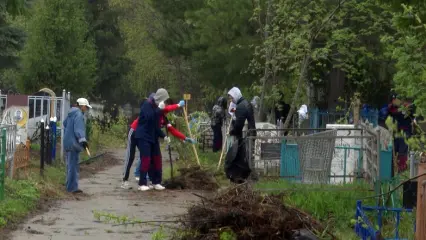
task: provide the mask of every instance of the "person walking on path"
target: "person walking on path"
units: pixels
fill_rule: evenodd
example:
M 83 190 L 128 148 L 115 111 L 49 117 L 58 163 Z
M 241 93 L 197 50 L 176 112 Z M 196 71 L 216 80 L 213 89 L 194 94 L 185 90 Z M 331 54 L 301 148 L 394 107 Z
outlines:
M 138 190 L 145 191 L 152 189 L 148 185 L 146 176 L 151 167 L 151 161 L 153 165 L 153 169 L 150 172 L 150 179 L 152 180 L 153 188 L 157 190 L 164 190 L 165 188 L 161 185 L 162 177 L 162 163 L 160 146 L 159 142 L 159 138 L 163 138 L 165 141 L 170 142 L 170 140 L 160 128 L 160 117 L 158 113 L 158 103 L 166 101 L 169 97 L 168 93 L 165 89 L 161 88 L 157 90 L 154 96 L 142 102 L 140 112 L 138 123 L 135 134 L 135 139 L 137 139 L 137 146 L 140 152 L 141 165 L 139 182 L 139 186 Z
M 88 111 L 91 107 L 87 99 L 83 98 L 79 98 L 77 101 L 77 106 L 71 108 L 66 119 L 65 119 L 63 123 L 64 129 L 64 148 L 66 152 L 66 166 L 67 170 L 66 175 L 66 191 L 73 193 L 80 193 L 83 191 L 78 188 L 79 172 L 79 155 L 81 151 L 88 148 L 88 145 L 86 135 L 86 127 L 83 114 Z
M 212 111 L 211 126 L 211 127 L 213 131 L 213 144 L 212 148 L 213 152 L 217 152 L 221 150 L 222 148 L 223 139 L 222 130 L 223 124 L 226 117 L 227 101 L 224 97 L 219 97 L 216 104 L 214 106 Z

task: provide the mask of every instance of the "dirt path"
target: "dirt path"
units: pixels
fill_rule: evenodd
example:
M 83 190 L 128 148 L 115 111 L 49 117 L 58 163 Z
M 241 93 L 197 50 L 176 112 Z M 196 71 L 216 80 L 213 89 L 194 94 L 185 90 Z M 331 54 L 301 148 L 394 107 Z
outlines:
M 80 199 L 60 202 L 56 207 L 52 207 L 49 211 L 29 219 L 16 231 L 10 234 L 12 240 L 24 240 L 28 239 L 37 240 L 43 240 L 94 239 L 117 239 L 151 239 L 152 234 L 160 227 L 151 225 L 137 226 L 114 226 L 110 224 L 96 222 L 92 211 L 96 211 L 107 212 L 122 216 L 135 217 L 144 221 L 159 220 L 171 220 L 177 215 L 184 213 L 187 206 L 198 199 L 189 192 L 175 191 L 168 190 L 161 192 L 156 191 L 144 192 L 136 192 L 137 184 L 132 178 L 133 189 L 129 190 L 124 190 L 120 188 L 120 184 L 122 173 L 122 165 L 119 165 L 80 181 L 80 188 L 89 195 Z M 124 151 L 113 154 L 118 158 L 123 159 Z

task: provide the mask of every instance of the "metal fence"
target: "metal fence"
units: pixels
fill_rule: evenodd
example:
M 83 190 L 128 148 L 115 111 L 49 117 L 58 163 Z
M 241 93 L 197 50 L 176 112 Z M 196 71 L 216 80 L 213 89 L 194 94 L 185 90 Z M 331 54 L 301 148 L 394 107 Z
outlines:
M 362 239 L 378 240 L 385 239 L 384 237 L 387 239 L 402 240 L 406 238 L 400 238 L 399 227 L 402 221 L 410 221 L 410 217 L 403 218 L 402 213 L 410 213 L 412 220 L 416 217 L 413 216 L 413 209 L 394 208 L 390 208 L 378 206 L 366 206 L 362 205 L 362 201 L 358 200 L 356 204 L 356 210 L 355 219 L 356 221 L 354 230 L 357 235 Z M 392 238 L 388 238 L 388 236 L 383 236 L 381 232 L 383 227 L 384 220 L 383 218 L 385 214 L 392 214 L 395 220 L 394 231 L 393 230 L 394 235 Z M 367 214 L 367 212 L 372 212 L 377 214 L 375 222 L 371 220 Z M 414 233 L 416 228 L 414 220 L 412 224 L 413 228 L 412 234 Z M 404 234 L 407 235 L 407 233 Z
M 0 141 L 1 139 L 0 148 L 0 201 L 4 200 L 5 179 L 6 175 L 6 139 L 7 131 L 6 129 L 2 129 L 0 135 Z
M 210 122 L 205 122 L 207 123 L 200 123 L 200 136 L 197 140 L 200 144 L 200 149 L 204 152 L 208 149 L 212 147 L 213 143 L 213 133 Z
M 31 139 L 37 139 L 39 134 L 37 131 L 38 128 L 37 125 L 42 119 L 47 122 L 52 118 L 56 118 L 57 121 L 61 122 L 65 116 L 62 111 L 62 108 L 66 107 L 64 103 L 64 97 L 36 96 L 28 96 L 29 115 L 29 119 L 27 125 L 27 132 Z M 57 130 L 59 135 L 61 131 L 61 126 L 59 126 Z
M 16 147 L 17 138 L 16 136 L 17 132 L 17 128 L 16 125 L 0 125 L 0 129 L 5 129 L 6 131 L 6 138 L 5 142 L 6 146 L 5 159 L 5 170 L 8 177 L 12 178 L 13 176 L 14 170 L 13 172 L 14 166 L 14 158 Z
M 345 124 L 354 124 L 353 114 L 351 112 L 343 111 L 333 111 L 319 110 L 318 108 L 314 108 L 308 111 L 308 120 L 306 120 L 306 124 L 305 128 L 310 128 L 315 129 L 322 128 L 320 129 L 326 128 L 326 124 L 334 124 L 338 123 Z M 360 111 L 360 117 L 362 122 L 366 122 L 371 123 L 375 128 L 378 124 L 378 109 L 371 109 L 367 111 Z M 298 128 L 299 126 L 298 122 L 299 122 L 297 113 L 296 112 L 289 126 L 293 128 Z
M 326 129 L 256 129 L 256 136 L 247 137 L 248 145 L 248 160 L 256 171 L 261 176 L 274 177 L 281 178 L 304 183 L 327 183 L 334 184 L 351 182 L 358 178 L 364 178 L 373 183 L 386 174 L 380 173 L 380 159 L 382 152 L 387 150 L 380 148 L 380 130 L 374 131 L 373 126 L 361 125 L 361 128 L 354 128 L 352 124 L 352 128 Z M 289 132 L 289 135 L 284 136 L 284 132 Z

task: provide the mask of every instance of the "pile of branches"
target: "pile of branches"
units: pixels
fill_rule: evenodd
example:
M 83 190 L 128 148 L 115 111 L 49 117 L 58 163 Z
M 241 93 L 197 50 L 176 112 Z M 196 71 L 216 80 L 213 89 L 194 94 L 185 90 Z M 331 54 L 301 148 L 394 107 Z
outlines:
M 319 239 L 314 235 L 324 233 L 329 235 L 328 239 L 336 239 L 333 235 L 325 231 L 323 226 L 309 215 L 297 209 L 286 206 L 283 202 L 283 195 L 276 195 L 272 196 L 264 195 L 254 191 L 248 186 L 244 184 L 231 189 L 212 198 L 205 198 L 200 196 L 203 200 L 198 204 L 190 207 L 186 215 L 181 219 L 185 234 L 181 234 L 175 239 L 186 240 L 199 240 L 228 239 L 223 235 L 232 236 L 230 239 L 246 240 L 251 239 L 285 240 L 302 239 Z
M 166 189 L 181 189 L 202 190 L 213 191 L 218 189 L 219 185 L 211 172 L 202 169 L 198 166 L 193 166 L 189 167 L 184 167 L 179 169 L 179 175 L 164 182 Z

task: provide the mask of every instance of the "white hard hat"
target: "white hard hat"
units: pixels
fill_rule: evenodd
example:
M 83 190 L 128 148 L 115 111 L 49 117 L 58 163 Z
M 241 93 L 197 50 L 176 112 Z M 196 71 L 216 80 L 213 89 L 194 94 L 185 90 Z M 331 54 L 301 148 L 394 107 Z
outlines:
M 88 108 L 92 108 L 89 103 L 87 99 L 85 98 L 80 98 L 76 100 L 78 101 L 76 102 L 80 105 L 78 106 L 87 106 Z

